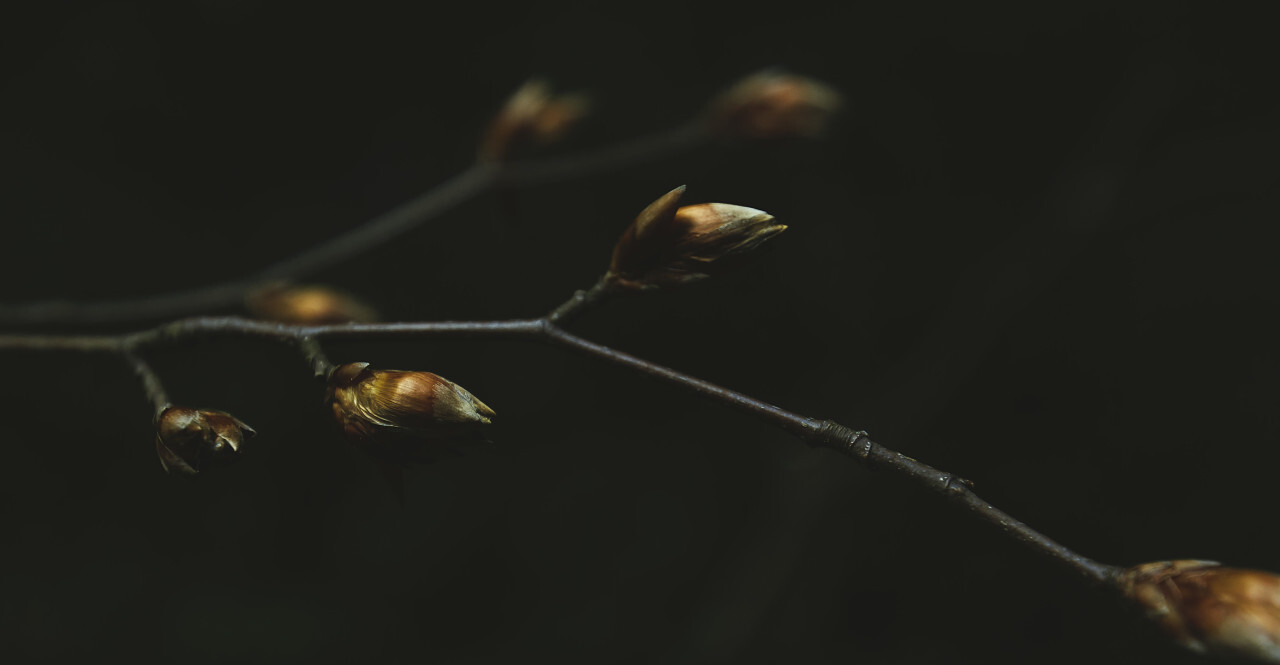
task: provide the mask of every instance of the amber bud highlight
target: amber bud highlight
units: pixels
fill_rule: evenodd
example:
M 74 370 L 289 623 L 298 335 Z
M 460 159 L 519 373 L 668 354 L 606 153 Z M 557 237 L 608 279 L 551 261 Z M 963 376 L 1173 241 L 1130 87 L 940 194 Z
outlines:
M 1120 588 L 1127 597 L 1145 609 L 1148 617 L 1159 624 L 1176 642 L 1193 651 L 1249 659 L 1264 662 L 1280 663 L 1280 576 L 1260 571 L 1226 568 L 1210 561 L 1176 560 L 1143 564 L 1124 571 L 1119 578 Z
M 430 461 L 433 457 L 433 450 L 422 442 L 447 444 L 480 438 L 477 427 L 490 424 L 494 411 L 459 385 L 430 372 L 369 369 L 369 363 L 350 363 L 335 368 L 329 378 L 326 402 L 348 441 L 385 461 L 397 462 Z
M 225 465 L 235 461 L 244 440 L 256 436 L 256 431 L 243 422 L 227 413 L 219 411 L 201 410 L 185 407 L 169 406 L 156 418 L 156 450 L 161 463 L 166 472 L 193 475 L 205 468 Z
M 630 290 L 641 290 L 687 283 L 703 279 L 731 264 L 733 258 L 748 252 L 786 229 L 785 225 L 777 224 L 772 216 L 760 210 L 728 204 L 710 203 L 678 207 L 686 187 L 680 186 L 646 207 L 622 235 L 615 247 L 611 264 L 605 278 L 613 287 Z
M 246 306 L 255 318 L 292 324 L 313 325 L 377 321 L 377 312 L 349 294 L 328 287 L 316 285 L 300 285 L 272 284 L 255 290 L 246 297 Z
M 521 86 L 507 102 L 484 134 L 479 152 L 479 160 L 487 162 L 497 162 L 505 160 L 513 148 L 521 143 L 550 143 L 560 138 L 587 113 L 589 106 L 586 96 L 580 94 L 552 95 L 549 83 L 540 79 L 533 79 Z
M 720 95 L 710 104 L 707 115 L 707 124 L 714 132 L 757 139 L 773 139 L 789 137 L 811 137 L 819 135 L 824 131 L 830 119 L 842 104 L 841 95 L 831 87 L 811 79 L 786 73 L 778 70 L 766 70 L 748 76 Z

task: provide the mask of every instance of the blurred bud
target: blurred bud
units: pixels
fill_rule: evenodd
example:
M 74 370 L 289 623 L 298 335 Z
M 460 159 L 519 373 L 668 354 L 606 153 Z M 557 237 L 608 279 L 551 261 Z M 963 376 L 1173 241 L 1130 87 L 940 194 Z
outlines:
M 157 417 L 156 426 L 157 430 L 156 445 L 158 455 L 163 468 L 170 473 L 196 474 L 206 467 L 221 466 L 235 461 L 243 441 L 254 436 L 256 431 L 230 414 L 221 411 L 199 410 L 186 407 L 169 406 Z
M 1267 662 L 1280 662 L 1280 577 L 1259 571 L 1224 568 L 1212 561 L 1177 560 L 1143 564 L 1126 570 L 1119 579 L 1123 593 L 1145 609 L 1149 618 L 1157 622 L 1176 642 L 1196 652 L 1245 658 Z
M 822 133 L 832 115 L 841 105 L 841 96 L 832 88 L 814 80 L 771 69 L 748 76 L 714 99 L 709 108 L 707 121 L 712 130 L 719 133 L 758 139 L 771 139 L 798 136 L 812 137 Z
M 373 309 L 350 295 L 324 286 L 308 285 L 271 284 L 257 289 L 246 297 L 246 305 L 255 318 L 291 324 L 316 325 L 355 322 L 369 322 L 377 320 L 377 314 Z
M 339 366 L 330 374 L 326 400 L 338 424 L 349 441 L 383 460 L 396 462 L 429 461 L 434 452 L 421 445 L 423 441 L 445 444 L 479 438 L 477 426 L 491 424 L 494 411 L 462 387 L 437 375 L 427 372 L 369 369 L 369 363 L 352 363 Z
M 495 162 L 504 160 L 515 145 L 522 142 L 530 142 L 542 144 L 553 142 L 565 134 L 567 130 L 585 115 L 589 105 L 586 97 L 580 94 L 552 96 L 549 85 L 545 80 L 533 79 L 522 85 L 508 101 L 489 127 L 482 140 L 479 155 L 482 161 Z
M 776 223 L 771 215 L 752 208 L 716 203 L 677 207 L 686 187 L 680 186 L 646 207 L 626 230 L 617 243 L 606 280 L 614 286 L 631 290 L 640 290 L 686 283 L 705 278 L 723 268 L 732 258 L 752 250 L 788 227 Z

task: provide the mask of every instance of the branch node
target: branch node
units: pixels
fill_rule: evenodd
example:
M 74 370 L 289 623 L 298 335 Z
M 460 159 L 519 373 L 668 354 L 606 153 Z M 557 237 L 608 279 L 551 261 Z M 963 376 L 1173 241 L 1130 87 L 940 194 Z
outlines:
M 943 473 L 939 477 L 942 492 L 947 493 L 962 494 L 972 489 L 974 486 L 973 482 L 967 479 L 956 476 L 950 473 Z
M 855 430 L 831 420 L 826 420 L 821 423 L 815 436 L 817 445 L 821 445 L 833 448 L 848 455 L 864 461 L 869 460 L 875 446 L 868 436 L 867 431 Z

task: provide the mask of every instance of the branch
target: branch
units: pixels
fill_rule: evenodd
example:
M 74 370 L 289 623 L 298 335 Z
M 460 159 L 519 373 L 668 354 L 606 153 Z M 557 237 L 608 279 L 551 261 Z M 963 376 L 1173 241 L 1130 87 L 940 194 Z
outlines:
M 611 296 L 617 293 L 610 281 L 603 277 L 587 290 L 579 290 L 567 301 L 548 314 L 546 318 L 550 323 L 562 325 L 598 306 Z
M 674 129 L 611 146 L 561 158 L 510 163 L 480 163 L 443 182 L 419 196 L 343 234 L 271 265 L 250 276 L 194 289 L 127 299 L 78 302 L 56 300 L 19 304 L 0 304 L 0 324 L 97 323 L 140 321 L 169 318 L 241 305 L 248 294 L 264 284 L 303 277 L 362 254 L 419 226 L 497 186 L 527 186 L 568 179 L 622 167 L 693 147 L 710 136 L 702 122 L 691 122 Z
M 155 416 L 159 416 L 170 404 L 167 394 L 158 376 L 150 366 L 140 357 L 129 351 L 123 351 L 122 354 L 142 383 L 144 392 L 146 396 L 153 406 Z
M 835 449 L 873 468 L 891 472 L 941 494 L 948 501 L 963 506 L 1014 539 L 1096 583 L 1114 583 L 1122 569 L 1081 556 L 979 498 L 972 490 L 969 482 L 873 442 L 865 432 L 855 431 L 832 421 L 803 416 L 749 396 L 570 334 L 555 324 L 552 315 L 534 319 L 303 326 L 261 322 L 233 317 L 209 317 L 188 319 L 130 334 L 111 336 L 60 336 L 16 335 L 0 336 L 0 349 L 65 350 L 118 353 L 131 358 L 136 350 L 197 337 L 219 336 L 263 338 L 297 346 L 320 377 L 332 367 L 319 350 L 319 339 L 377 339 L 443 336 L 516 338 L 536 339 L 686 388 L 727 406 L 754 415 L 812 445 Z M 563 318 L 586 301 L 576 297 L 555 310 Z

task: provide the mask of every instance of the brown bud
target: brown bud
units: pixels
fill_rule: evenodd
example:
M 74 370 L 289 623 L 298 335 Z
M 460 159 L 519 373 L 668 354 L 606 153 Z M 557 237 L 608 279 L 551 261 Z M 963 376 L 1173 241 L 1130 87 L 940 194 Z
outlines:
M 156 419 L 156 449 L 163 468 L 170 473 L 196 474 L 206 467 L 227 465 L 235 460 L 244 440 L 255 435 L 256 431 L 230 414 L 221 411 L 201 410 L 186 407 L 168 406 Z
M 350 295 L 328 287 L 315 285 L 301 285 L 271 284 L 252 291 L 246 299 L 246 305 L 255 318 L 293 324 L 314 325 L 355 322 L 371 322 L 378 318 L 374 310 Z
M 1176 560 L 1143 564 L 1126 570 L 1119 579 L 1123 593 L 1144 608 L 1149 618 L 1157 622 L 1176 642 L 1193 651 L 1245 658 L 1266 662 L 1280 662 L 1280 577 L 1266 572 L 1221 567 L 1215 562 L 1191 560 Z
M 573 125 L 585 115 L 589 106 L 586 97 L 578 94 L 553 96 L 546 80 L 534 79 L 527 82 L 516 91 L 490 125 L 482 140 L 478 157 L 483 161 L 494 162 L 504 160 L 515 145 L 522 142 L 547 143 L 557 140 Z
M 814 80 L 775 70 L 767 70 L 748 76 L 714 99 L 708 110 L 707 121 L 712 130 L 725 134 L 761 139 L 771 139 L 796 136 L 815 136 L 822 133 L 831 117 L 841 104 L 841 96 L 832 88 Z
M 711 203 L 677 207 L 686 187 L 680 186 L 646 207 L 626 230 L 617 243 L 606 280 L 618 288 L 640 290 L 686 283 L 705 278 L 716 272 L 734 257 L 750 251 L 788 227 L 775 223 L 773 216 L 759 210 L 730 204 Z
M 462 387 L 437 375 L 427 372 L 369 369 L 369 363 L 350 363 L 335 368 L 329 378 L 326 401 L 344 434 L 350 442 L 387 461 L 399 462 L 418 461 L 431 456 L 432 452 L 420 444 L 424 441 L 444 444 L 478 438 L 477 426 L 491 424 L 494 411 Z

